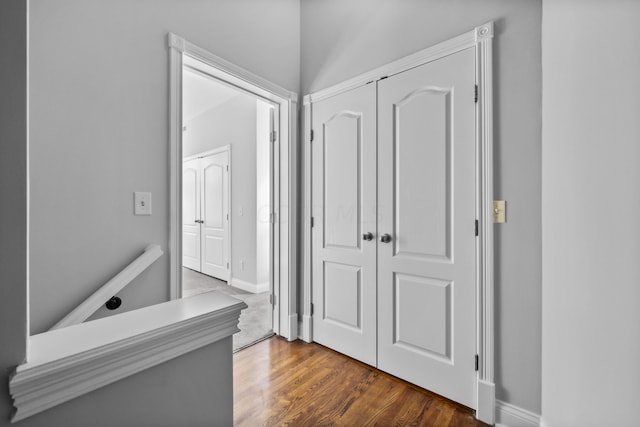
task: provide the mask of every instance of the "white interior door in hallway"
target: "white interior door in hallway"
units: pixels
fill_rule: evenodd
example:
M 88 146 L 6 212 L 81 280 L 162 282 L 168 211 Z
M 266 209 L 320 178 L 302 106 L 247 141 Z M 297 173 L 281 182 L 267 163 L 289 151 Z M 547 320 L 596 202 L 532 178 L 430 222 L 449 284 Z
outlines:
M 183 167 L 183 265 L 192 269 L 225 281 L 229 280 L 229 165 L 229 150 L 225 150 L 203 157 L 185 161 Z
M 476 407 L 475 340 L 475 292 L 476 254 L 475 49 L 467 49 L 312 104 L 312 189 L 313 340 L 470 407 Z

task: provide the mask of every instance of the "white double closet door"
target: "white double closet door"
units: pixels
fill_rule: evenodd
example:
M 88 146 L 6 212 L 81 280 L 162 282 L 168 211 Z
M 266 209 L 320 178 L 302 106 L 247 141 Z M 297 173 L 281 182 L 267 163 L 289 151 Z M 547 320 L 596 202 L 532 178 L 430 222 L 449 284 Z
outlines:
M 225 150 L 208 156 L 185 161 L 183 165 L 183 265 L 192 269 L 225 281 L 229 280 L 229 167 L 229 152 Z
M 468 49 L 312 104 L 312 198 L 313 202 L 312 263 L 313 340 L 401 378 L 471 407 L 476 407 L 475 334 L 476 205 L 475 116 L 475 50 Z

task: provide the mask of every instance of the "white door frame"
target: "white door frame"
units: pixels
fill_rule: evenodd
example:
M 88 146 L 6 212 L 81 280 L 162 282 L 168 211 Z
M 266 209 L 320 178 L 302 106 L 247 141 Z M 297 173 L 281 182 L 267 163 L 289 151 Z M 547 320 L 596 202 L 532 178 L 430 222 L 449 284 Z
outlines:
M 476 111 L 476 163 L 477 167 L 476 190 L 476 208 L 479 235 L 476 241 L 476 344 L 478 357 L 476 416 L 479 420 L 490 424 L 494 424 L 495 400 L 494 363 L 494 328 L 493 235 L 493 159 L 492 52 L 493 22 L 489 22 L 468 32 L 323 90 L 304 96 L 304 138 L 305 144 L 304 175 L 305 197 L 304 203 L 303 258 L 304 267 L 301 338 L 310 343 L 313 339 L 313 329 L 311 313 L 312 280 L 311 267 L 311 217 L 312 205 L 311 182 L 311 137 L 312 131 L 311 114 L 314 103 L 335 95 L 366 84 L 436 60 L 465 49 L 476 48 L 476 80 L 478 100 Z
M 228 284 L 231 285 L 232 273 L 232 260 L 231 256 L 232 244 L 232 217 L 231 212 L 233 212 L 232 205 L 231 190 L 232 192 L 232 176 L 231 172 L 233 169 L 231 165 L 231 145 L 228 144 L 187 157 L 183 157 L 183 163 L 190 160 L 207 157 L 219 153 L 226 152 L 227 154 L 229 168 L 227 182 L 227 204 L 229 212 L 228 225 L 228 236 L 226 244 L 226 249 L 227 249 L 229 277 Z M 182 194 L 180 199 L 182 205 Z M 202 252 L 200 256 L 202 260 Z M 181 294 L 182 289 L 180 291 Z
M 296 140 L 297 130 L 298 95 L 227 61 L 173 33 L 168 33 L 170 56 L 170 220 L 169 254 L 170 258 L 170 298 L 176 299 L 181 297 L 182 233 L 181 220 L 182 182 L 182 103 L 183 97 L 182 82 L 183 64 L 195 61 L 202 65 L 206 73 L 228 84 L 256 95 L 273 103 L 279 111 L 274 144 L 274 185 L 272 210 L 273 236 L 273 261 L 272 265 L 274 312 L 273 331 L 290 340 L 298 339 L 296 288 L 297 267 L 296 262 L 297 237 L 296 218 L 297 214 L 296 183 L 294 176 L 296 170 L 297 146 Z

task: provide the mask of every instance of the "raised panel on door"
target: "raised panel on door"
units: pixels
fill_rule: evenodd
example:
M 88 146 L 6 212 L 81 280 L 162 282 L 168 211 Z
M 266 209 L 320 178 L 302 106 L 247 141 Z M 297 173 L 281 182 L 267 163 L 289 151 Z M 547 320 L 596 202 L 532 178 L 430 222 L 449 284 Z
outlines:
M 471 407 L 475 407 L 475 193 L 475 50 L 468 49 L 379 81 L 378 86 L 378 129 L 379 159 L 378 164 L 379 234 L 390 234 L 390 242 L 378 242 L 378 368 Z
M 228 153 L 224 151 L 201 159 L 201 196 L 202 230 L 201 248 L 202 254 L 202 272 L 225 281 L 229 280 L 229 271 L 227 267 L 228 257 L 227 251 L 228 233 L 228 172 L 227 168 L 228 162 Z
M 200 198 L 199 159 L 189 160 L 183 163 L 183 176 L 182 183 L 183 187 L 182 198 L 183 196 L 182 204 L 183 210 L 182 214 L 183 228 L 182 248 L 183 260 L 183 266 L 197 271 L 201 271 L 200 254 L 200 224 L 196 221 L 200 221 Z
M 375 85 L 370 84 L 316 103 L 313 107 L 312 120 L 315 136 L 312 146 L 313 206 L 314 226 L 312 232 L 313 268 L 312 279 L 314 312 L 313 319 L 313 337 L 315 341 L 369 364 L 376 365 L 376 242 L 362 239 L 364 233 L 376 234 L 376 194 Z

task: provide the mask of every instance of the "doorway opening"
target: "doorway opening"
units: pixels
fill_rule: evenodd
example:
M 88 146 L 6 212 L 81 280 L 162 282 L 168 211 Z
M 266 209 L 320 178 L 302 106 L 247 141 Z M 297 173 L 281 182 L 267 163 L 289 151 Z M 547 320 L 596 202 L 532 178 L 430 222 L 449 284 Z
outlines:
M 242 300 L 249 306 L 240 315 L 239 332 L 233 336 L 233 350 L 237 351 L 273 334 L 273 307 L 271 303 L 273 290 L 273 225 L 271 220 L 274 178 L 273 156 L 273 139 L 277 106 L 257 95 L 238 88 L 207 73 L 194 59 L 185 60 L 182 73 L 182 290 L 182 298 L 205 292 L 218 291 Z
M 271 290 L 269 297 L 273 313 L 273 332 L 289 340 L 298 339 L 297 290 L 295 284 L 297 273 L 297 222 L 289 219 L 297 217 L 298 208 L 297 195 L 297 183 L 294 176 L 297 156 L 297 129 L 298 95 L 264 78 L 221 58 L 173 33 L 168 33 L 169 57 L 170 133 L 169 155 L 170 169 L 170 236 L 169 241 L 170 275 L 169 291 L 171 299 L 182 298 L 183 257 L 182 252 L 182 213 L 183 125 L 183 74 L 186 66 L 192 68 L 230 87 L 254 96 L 272 106 L 274 127 L 271 136 L 271 161 L 272 188 L 269 218 L 271 230 L 270 286 Z M 230 169 L 237 167 L 236 150 L 232 148 Z M 234 262 L 232 247 L 230 265 L 233 282 Z M 230 227 L 232 235 L 237 228 L 231 215 Z M 230 212 L 235 208 L 232 196 Z M 232 188 L 237 187 L 237 183 L 231 182 Z

